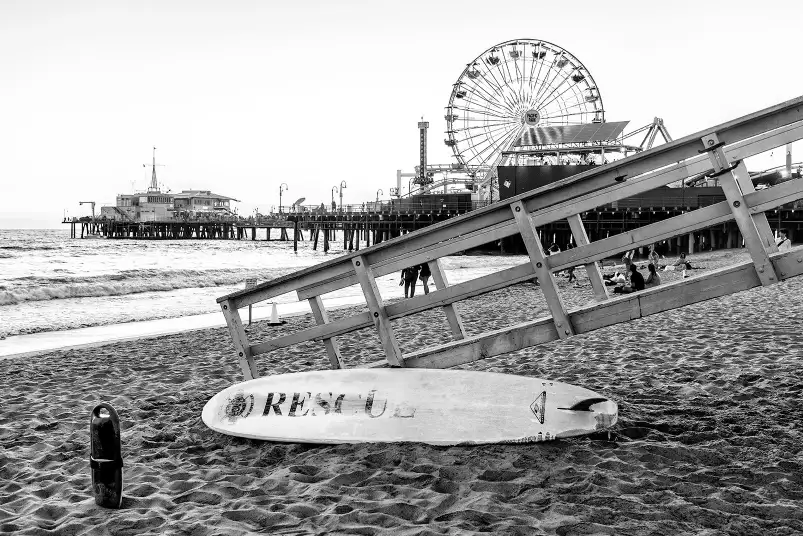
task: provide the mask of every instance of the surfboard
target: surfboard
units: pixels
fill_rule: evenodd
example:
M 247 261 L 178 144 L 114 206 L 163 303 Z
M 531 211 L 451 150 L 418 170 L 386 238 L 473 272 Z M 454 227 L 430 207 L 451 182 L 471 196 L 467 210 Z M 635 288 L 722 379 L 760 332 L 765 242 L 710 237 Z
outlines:
M 619 416 L 616 402 L 587 389 L 550 380 L 497 373 L 455 370 L 394 368 L 390 369 L 349 369 L 316 371 L 268 376 L 235 384 L 212 397 L 202 410 L 202 420 L 209 428 L 224 434 L 267 441 L 331 444 L 374 442 L 417 442 L 438 445 L 539 442 L 587 434 L 614 426 Z

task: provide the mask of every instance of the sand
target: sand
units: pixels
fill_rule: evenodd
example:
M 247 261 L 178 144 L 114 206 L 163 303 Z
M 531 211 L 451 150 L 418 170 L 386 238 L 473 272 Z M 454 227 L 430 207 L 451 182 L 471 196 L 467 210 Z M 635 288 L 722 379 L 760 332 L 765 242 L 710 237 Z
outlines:
M 319 446 L 268 443 L 224 436 L 207 429 L 199 417 L 208 398 L 242 377 L 226 329 L 212 329 L 0 361 L 0 533 L 7 534 L 298 534 L 555 534 L 560 535 L 803 534 L 803 329 L 803 277 L 763 289 L 756 289 L 473 364 L 464 368 L 545 377 L 581 385 L 617 399 L 621 418 L 612 433 L 540 444 L 444 448 L 415 444 Z M 122 417 L 125 480 L 123 508 L 117 512 L 94 505 L 88 465 L 88 415 L 95 402 L 112 402 Z M 457 304 L 468 330 L 473 333 L 543 315 L 545 308 L 538 288 L 523 284 Z M 327 361 L 321 344 L 315 343 L 258 357 L 260 374 L 325 368 Z M 442 311 L 433 311 L 393 322 L 403 347 L 409 349 L 444 340 L 448 333 Z M 339 339 L 347 365 L 376 360 L 381 351 L 377 335 L 369 329 Z M 712 269 L 746 258 L 743 251 L 693 255 L 692 260 Z M 568 306 L 585 304 L 591 295 L 583 274 L 585 287 L 578 289 L 559 280 Z M 257 323 L 249 329 L 252 340 L 261 340 L 277 329 Z M 287 332 L 312 323 L 309 317 L 297 317 L 281 328 Z M 333 318 L 354 313 L 354 309 L 333 311 Z

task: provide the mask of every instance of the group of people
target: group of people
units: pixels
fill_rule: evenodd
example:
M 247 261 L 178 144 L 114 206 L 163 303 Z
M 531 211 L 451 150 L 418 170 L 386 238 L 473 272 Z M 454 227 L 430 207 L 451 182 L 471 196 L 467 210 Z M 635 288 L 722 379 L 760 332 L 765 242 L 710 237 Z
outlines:
M 427 294 L 429 293 L 428 281 L 431 276 L 431 271 L 427 262 L 422 264 L 403 269 L 401 273 L 401 279 L 398 286 L 404 286 L 405 298 L 414 297 L 417 280 L 421 281 L 423 285 L 424 293 Z
M 647 275 L 646 279 L 639 271 L 639 267 L 632 261 L 631 255 L 625 255 L 622 259 L 624 266 L 624 273 L 616 272 L 615 274 L 603 276 L 605 280 L 605 284 L 609 286 L 615 286 L 614 293 L 629 293 L 660 285 L 662 281 L 659 272 L 660 267 L 659 261 L 662 257 L 656 252 L 654 243 L 649 248 L 648 254 Z M 686 258 L 686 253 L 681 253 L 679 259 L 674 263 L 663 267 L 663 271 L 683 270 L 683 277 L 687 277 L 686 270 L 696 269 Z

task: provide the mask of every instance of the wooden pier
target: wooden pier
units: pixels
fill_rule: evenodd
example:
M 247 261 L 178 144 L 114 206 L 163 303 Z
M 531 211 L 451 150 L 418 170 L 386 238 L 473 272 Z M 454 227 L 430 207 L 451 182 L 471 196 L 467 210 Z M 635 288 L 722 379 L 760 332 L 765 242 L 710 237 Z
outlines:
M 370 247 L 219 298 L 245 380 L 259 376 L 255 356 L 308 341 L 323 341 L 330 367 L 344 367 L 336 336 L 373 326 L 382 344 L 384 359 L 372 366 L 446 368 L 568 337 L 721 296 L 803 275 L 803 249 L 778 252 L 768 218 L 774 209 L 803 198 L 803 178 L 793 179 L 756 192 L 743 159 L 803 138 L 803 97 L 798 98 L 609 164 Z M 751 261 L 617 297 L 609 297 L 597 261 L 635 248 L 721 226 L 734 221 L 751 257 Z M 590 238 L 581 215 L 708 171 L 720 179 L 725 199 L 662 220 L 597 239 Z M 537 277 L 551 316 L 468 337 L 453 303 Z M 308 300 L 319 325 L 265 341 L 251 343 L 240 319 L 239 309 L 294 291 L 299 300 Z M 451 286 L 441 267 L 439 258 L 511 236 L 519 236 L 526 248 L 529 262 Z M 402 352 L 390 320 L 436 308 L 443 308 L 452 331 L 454 341 L 410 352 Z M 438 290 L 386 306 L 374 279 L 423 262 L 429 264 Z M 571 310 L 565 306 L 553 273 L 576 266 L 585 266 L 597 303 Z M 368 305 L 368 311 L 332 321 L 328 318 L 321 295 L 358 284 Z M 565 220 L 578 246 L 547 257 L 543 230 L 544 226 Z
M 342 244 L 342 251 L 354 251 L 417 231 L 483 207 L 466 206 L 445 208 L 439 211 L 410 209 L 398 211 L 389 203 L 389 210 L 335 212 L 323 213 L 310 211 L 285 213 L 279 218 L 254 220 L 246 219 L 223 221 L 173 221 L 135 222 L 84 218 L 63 221 L 71 226 L 71 237 L 150 240 L 213 239 L 264 241 L 293 241 L 295 251 L 301 242 L 307 242 L 312 249 L 328 252 L 334 244 Z M 727 198 L 721 187 L 673 188 L 663 187 L 595 207 L 579 214 L 590 241 L 597 241 L 722 202 Z M 661 254 L 673 254 L 683 251 L 692 252 L 743 246 L 744 240 L 736 223 L 726 221 L 704 229 L 699 229 L 661 241 L 658 247 Z M 775 228 L 788 228 L 791 239 L 799 241 L 803 236 L 803 203 L 797 201 L 775 208 L 769 215 Z M 554 242 L 563 250 L 571 240 L 575 246 L 571 224 L 567 220 L 546 222 L 538 227 L 539 238 L 548 246 Z M 512 253 L 526 252 L 524 242 L 518 235 L 483 244 L 484 249 Z

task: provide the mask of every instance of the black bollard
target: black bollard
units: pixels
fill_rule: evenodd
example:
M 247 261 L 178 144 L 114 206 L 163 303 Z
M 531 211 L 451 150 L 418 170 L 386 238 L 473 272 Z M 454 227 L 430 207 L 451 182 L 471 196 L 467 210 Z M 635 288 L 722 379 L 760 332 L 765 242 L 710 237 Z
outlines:
M 122 488 L 123 484 L 122 467 L 123 467 L 119 416 L 112 406 L 106 403 L 101 403 L 94 407 L 90 415 L 90 465 L 93 490 L 96 504 L 109 508 L 120 508 L 122 500 Z M 108 415 L 100 414 L 105 409 Z

